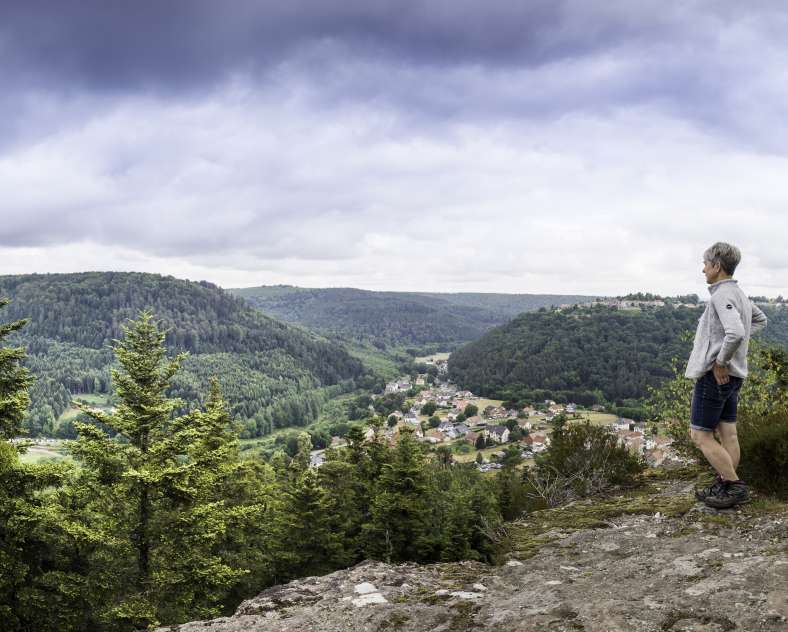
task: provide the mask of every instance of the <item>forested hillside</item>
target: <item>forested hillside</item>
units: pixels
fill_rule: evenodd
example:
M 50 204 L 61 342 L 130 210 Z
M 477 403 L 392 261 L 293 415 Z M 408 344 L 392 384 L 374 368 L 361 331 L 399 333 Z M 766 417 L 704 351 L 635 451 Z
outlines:
M 73 395 L 110 393 L 111 341 L 122 337 L 121 325 L 147 307 L 168 331 L 166 342 L 169 351 L 187 351 L 191 354 L 173 383 L 172 392 L 193 405 L 206 390 L 211 375 L 217 376 L 234 415 L 243 422 L 246 434 L 252 436 L 266 433 L 274 426 L 302 424 L 313 420 L 326 397 L 352 386 L 352 381 L 362 375 L 362 365 L 339 346 L 270 318 L 208 282 L 197 283 L 152 274 L 107 272 L 100 273 L 6 276 L 0 277 L 0 294 L 13 300 L 5 312 L 9 319 L 30 319 L 15 341 L 27 348 L 27 364 L 37 378 L 31 390 L 32 403 L 26 426 L 32 434 L 52 434 L 56 429 L 56 421 L 66 410 Z M 67 436 L 70 431 L 66 426 L 61 433 Z
M 656 385 L 671 375 L 671 358 L 687 359 L 701 309 L 667 307 L 644 311 L 620 311 L 600 306 L 592 309 L 575 309 L 553 312 L 523 314 L 507 324 L 492 330 L 480 339 L 455 351 L 449 361 L 450 377 L 460 385 L 482 395 L 504 399 L 539 400 L 547 397 L 560 398 L 588 405 L 605 401 L 622 403 L 628 399 L 638 399 L 647 395 L 647 387 Z M 771 309 L 767 311 L 770 321 L 764 342 L 786 345 L 788 339 L 788 309 Z
M 519 294 L 378 292 L 348 288 L 311 289 L 288 286 L 264 286 L 253 288 L 233 289 L 229 291 L 241 297 L 271 316 L 316 329 L 338 333 L 358 339 L 373 340 L 381 344 L 415 344 L 464 342 L 476 339 L 493 326 L 501 324 L 520 313 L 546 307 L 589 301 L 592 297 L 570 295 L 537 295 Z

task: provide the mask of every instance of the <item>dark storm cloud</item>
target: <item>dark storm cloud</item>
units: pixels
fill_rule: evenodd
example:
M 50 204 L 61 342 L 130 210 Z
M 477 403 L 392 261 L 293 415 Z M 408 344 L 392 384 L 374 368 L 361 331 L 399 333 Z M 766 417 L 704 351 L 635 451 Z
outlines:
M 361 54 L 397 62 L 449 66 L 457 64 L 503 65 L 538 64 L 619 45 L 622 40 L 653 38 L 677 19 L 664 11 L 643 20 L 624 3 L 602 3 L 594 9 L 589 3 L 549 0 L 472 2 L 467 0 L 372 2 L 368 0 L 264 2 L 249 0 L 169 0 L 107 1 L 32 0 L 23 2 L 3 2 L 0 11 L 0 44 L 3 81 L 23 86 L 42 85 L 64 89 L 127 90 L 153 89 L 167 91 L 198 87 L 220 81 L 235 72 L 259 72 L 277 65 L 300 47 L 319 42 L 338 43 L 339 58 Z
M 415 127 L 445 117 L 560 117 L 564 112 L 653 103 L 703 125 L 746 132 L 756 131 L 748 121 L 741 122 L 741 95 L 759 69 L 747 51 L 754 33 L 762 46 L 781 41 L 788 10 L 778 3 L 760 2 L 757 14 L 733 2 L 664 3 L 649 0 L 590 2 L 583 0 L 405 0 L 386 2 L 363 0 L 220 1 L 216 0 L 30 0 L 0 3 L 0 84 L 6 96 L 0 102 L 0 145 L 24 134 L 25 127 L 14 114 L 27 109 L 30 94 L 87 95 L 99 98 L 145 93 L 165 98 L 201 98 L 233 78 L 242 78 L 260 90 L 300 89 L 313 97 L 317 109 L 359 101 L 376 101 L 399 110 Z

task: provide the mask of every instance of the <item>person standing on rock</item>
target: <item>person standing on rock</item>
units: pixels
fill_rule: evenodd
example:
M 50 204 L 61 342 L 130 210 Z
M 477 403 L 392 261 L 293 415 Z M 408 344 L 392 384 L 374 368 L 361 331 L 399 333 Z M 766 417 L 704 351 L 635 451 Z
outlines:
M 692 399 L 690 428 L 691 438 L 717 473 L 716 481 L 705 489 L 696 491 L 697 498 L 713 508 L 728 508 L 749 501 L 749 494 L 746 484 L 740 480 L 736 472 L 740 456 L 736 424 L 738 395 L 743 382 L 747 375 L 747 354 L 750 336 L 766 327 L 767 319 L 763 312 L 751 302 L 732 277 L 741 257 L 739 248 L 719 241 L 705 251 L 703 258 L 703 272 L 709 286 L 710 298 L 700 319 L 685 375 L 696 380 Z M 719 434 L 720 443 L 714 437 L 715 428 Z

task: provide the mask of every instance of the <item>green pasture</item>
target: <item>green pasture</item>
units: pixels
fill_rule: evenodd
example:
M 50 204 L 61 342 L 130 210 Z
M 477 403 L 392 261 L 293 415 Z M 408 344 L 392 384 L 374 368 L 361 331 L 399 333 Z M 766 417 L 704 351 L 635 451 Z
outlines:
M 570 415 L 569 422 L 572 423 L 583 423 L 587 420 L 590 421 L 591 425 L 598 426 L 607 426 L 615 423 L 618 418 L 616 415 L 605 413 L 597 412 L 579 411 L 578 413 L 580 417 L 579 419 L 573 419 Z
M 71 397 L 73 402 L 77 401 L 86 403 L 91 406 L 98 408 L 108 409 L 110 406 L 107 394 L 80 394 Z M 57 420 L 57 423 L 59 423 L 77 418 L 82 412 L 72 405 L 63 412 Z
M 68 453 L 65 446 L 65 442 L 58 442 L 54 444 L 38 445 L 31 445 L 24 454 L 20 454 L 20 462 L 30 464 L 36 464 L 59 461 L 65 459 L 71 460 L 71 456 Z
M 448 360 L 450 353 L 448 352 L 444 352 L 440 353 L 437 353 L 426 356 L 418 357 L 414 359 L 418 363 L 424 363 L 429 360 L 432 360 L 433 362 L 444 361 Z

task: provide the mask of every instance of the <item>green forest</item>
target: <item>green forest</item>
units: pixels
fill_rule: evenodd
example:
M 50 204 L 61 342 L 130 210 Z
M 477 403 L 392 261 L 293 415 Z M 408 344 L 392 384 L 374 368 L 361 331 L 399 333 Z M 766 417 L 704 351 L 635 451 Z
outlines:
M 10 319 L 27 319 L 27 324 L 13 339 L 27 349 L 26 364 L 36 379 L 30 388 L 31 404 L 24 428 L 32 436 L 44 435 L 70 438 L 74 436 L 73 422 L 57 423 L 73 398 L 85 394 L 106 394 L 111 403 L 112 340 L 120 338 L 122 325 L 144 308 L 153 310 L 166 333 L 165 345 L 172 351 L 190 353 L 171 387 L 171 395 L 182 398 L 188 406 L 200 403 L 212 376 L 216 376 L 231 407 L 231 415 L 243 424 L 243 436 L 260 436 L 279 426 L 304 425 L 314 421 L 324 401 L 365 381 L 363 364 L 337 343 L 272 319 L 208 282 L 197 283 L 153 274 L 104 272 L 96 273 L 0 276 L 0 295 L 12 299 L 7 309 Z
M 546 295 L 512 294 L 380 292 L 346 288 L 309 289 L 290 286 L 264 286 L 260 287 L 228 290 L 271 316 L 314 329 L 343 335 L 355 340 L 369 341 L 383 348 L 390 345 L 421 345 L 431 343 L 455 343 L 475 340 L 492 327 L 503 323 L 520 313 L 548 307 L 587 301 L 593 298 L 573 295 Z
M 548 398 L 588 405 L 610 403 L 624 408 L 647 396 L 649 387 L 655 387 L 672 375 L 673 358 L 686 359 L 691 349 L 691 343 L 701 311 L 697 309 L 669 306 L 657 309 L 622 311 L 602 306 L 590 308 L 571 308 L 566 310 L 523 314 L 507 324 L 492 330 L 480 339 L 456 350 L 449 359 L 449 376 L 460 385 L 484 396 L 516 401 L 538 401 Z M 788 347 L 788 309 L 768 309 L 769 324 L 764 336 L 764 341 Z
M 450 462 L 429 458 L 422 445 L 407 433 L 394 448 L 380 441 L 365 441 L 361 425 L 349 429 L 346 449 L 331 450 L 319 471 L 308 467 L 312 440 L 302 432 L 292 458 L 279 449 L 268 462 L 240 459 L 237 430 L 217 380 L 211 382 L 198 408 L 186 407 L 169 392 L 187 357 L 170 353 L 152 315 L 145 311 L 122 332 L 112 351 L 116 361 L 111 377 L 117 400 L 112 412 L 82 406 L 87 421 L 76 423 L 77 440 L 70 444 L 74 461 L 35 465 L 19 462 L 25 445 L 10 441 L 21 432 L 31 380 L 23 347 L 0 347 L 0 569 L 0 619 L 6 632 L 123 632 L 229 613 L 242 601 L 268 586 L 301 576 L 325 573 L 367 559 L 420 562 L 491 559 L 494 543 L 484 533 L 501 522 L 499 482 L 482 476 L 472 465 L 452 468 Z M 0 325 L 0 342 L 24 327 L 24 320 Z

